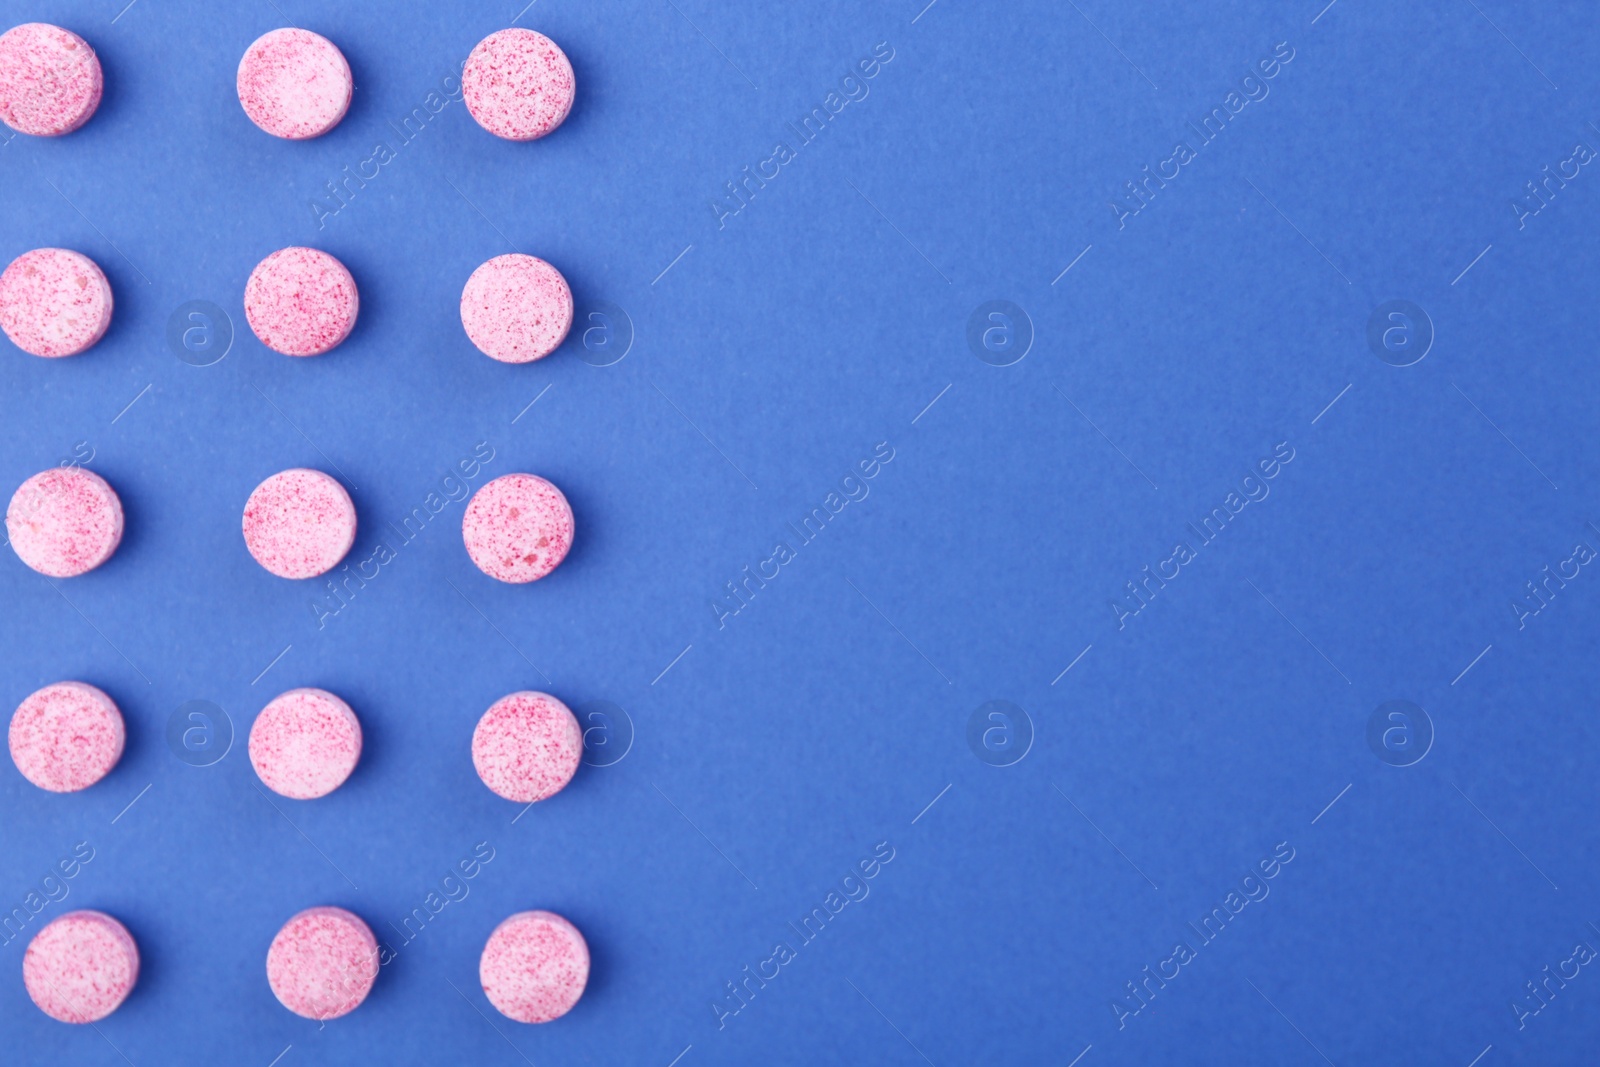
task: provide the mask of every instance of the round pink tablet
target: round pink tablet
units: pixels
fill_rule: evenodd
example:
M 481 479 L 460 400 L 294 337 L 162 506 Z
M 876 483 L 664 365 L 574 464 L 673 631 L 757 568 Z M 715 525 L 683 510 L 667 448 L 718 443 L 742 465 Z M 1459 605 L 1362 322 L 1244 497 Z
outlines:
M 292 246 L 273 253 L 259 263 L 248 280 L 244 300 L 246 316 L 253 331 L 264 345 L 284 355 L 309 356 L 324 354 L 344 341 L 353 330 L 359 311 L 359 295 L 351 274 L 338 259 L 320 250 Z
M 491 933 L 480 959 L 480 980 L 487 998 L 504 1016 L 523 1023 L 545 1023 L 565 1015 L 580 1000 L 589 978 L 590 956 L 584 937 L 566 918 L 548 911 L 526 911 L 508 917 Z
M 239 100 L 248 117 L 262 130 L 277 137 L 297 140 L 319 137 L 335 127 L 345 115 L 352 97 L 353 77 L 344 55 L 330 40 L 308 30 L 283 27 L 263 35 L 250 45 L 239 64 L 236 83 Z
M 344 783 L 359 760 L 362 748 L 362 732 L 356 715 L 341 698 L 318 688 L 298 688 L 277 696 L 259 713 L 251 729 L 248 746 L 250 760 L 262 782 L 278 794 L 295 799 L 312 799 L 327 795 Z
M 528 29 L 512 28 L 496 32 L 480 42 L 471 53 L 461 76 L 464 98 L 471 115 L 484 129 L 504 139 L 527 142 L 544 136 L 560 125 L 571 111 L 575 94 L 574 71 L 565 53 L 549 38 Z
M 33 355 L 50 358 L 77 355 L 100 341 L 110 324 L 113 310 L 113 293 L 103 272 L 91 259 L 77 252 L 58 248 L 40 248 L 25 253 L 13 260 L 0 277 L 0 327 L 14 344 Z
M 467 552 L 477 567 L 489 576 L 508 583 L 527 583 L 543 577 L 552 571 L 567 556 L 574 534 L 574 517 L 570 505 L 559 489 L 545 479 L 529 474 L 513 472 L 486 483 L 473 496 L 463 515 L 463 535 Z
M 74 681 L 51 684 L 34 692 L 17 707 L 9 726 L 9 745 L 11 756 L 19 771 L 34 785 L 52 792 L 76 792 L 95 784 L 114 768 L 124 751 L 125 725 L 116 703 L 96 686 Z
M 111 557 L 120 543 L 125 523 L 119 496 L 102 477 L 81 467 L 55 467 L 32 476 L 21 485 L 10 500 L 6 516 L 6 526 L 12 548 L 25 564 L 41 574 L 58 578 L 79 576 L 97 567 Z
M 274 938 L 267 956 L 268 981 L 278 1001 L 297 1015 L 320 1021 L 340 1017 L 355 1009 L 365 1000 L 375 981 L 380 965 L 378 946 L 368 925 L 357 916 L 341 908 L 324 906 L 306 909 L 289 920 Z
M 522 804 L 546 799 L 563 789 L 573 778 L 583 753 L 583 734 L 575 716 L 561 701 L 540 692 L 522 691 L 500 698 L 482 715 L 473 733 L 472 750 L 474 765 L 482 781 L 497 795 Z
M 129 931 L 117 920 L 99 911 L 79 910 L 60 915 L 43 928 L 30 942 L 23 960 L 24 983 L 30 997 L 39 1009 L 58 1021 L 72 1023 L 94 1023 L 110 1015 L 122 1004 L 137 982 L 141 963 L 137 946 Z
M 261 566 L 276 576 L 293 579 L 314 577 L 329 571 L 343 559 L 354 542 L 357 526 L 356 512 L 347 491 L 332 477 L 314 469 L 295 468 L 273 475 L 256 487 L 246 503 L 242 519 L 243 534 L 249 552 Z
M 574 312 L 573 298 L 566 280 L 551 264 L 525 254 L 507 254 L 490 259 L 474 271 L 464 287 L 459 308 L 466 333 L 481 352 L 503 363 L 525 363 L 543 358 L 559 347 L 570 329 Z
M 17 132 L 40 136 L 58 136 L 77 130 L 95 113 L 103 94 L 103 71 L 93 50 L 82 38 L 63 28 L 41 23 L 30 23 L 17 26 L 0 36 L 0 119 Z

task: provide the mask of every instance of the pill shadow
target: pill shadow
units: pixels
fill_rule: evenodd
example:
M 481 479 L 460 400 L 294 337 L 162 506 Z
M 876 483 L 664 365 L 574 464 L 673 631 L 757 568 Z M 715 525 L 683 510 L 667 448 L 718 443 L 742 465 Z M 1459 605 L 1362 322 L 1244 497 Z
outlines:
M 139 300 L 146 288 L 144 282 L 114 250 L 110 248 L 110 258 L 105 258 L 98 248 L 92 253 L 83 248 L 75 249 L 93 260 L 106 277 L 112 292 L 112 316 L 105 333 L 93 346 L 73 359 L 110 355 L 113 348 L 121 339 L 135 329 L 133 311 L 139 308 Z
M 605 550 L 601 522 L 603 515 L 597 500 L 576 478 L 566 479 L 563 472 L 531 471 L 555 483 L 569 502 L 574 515 L 574 532 L 572 542 L 567 555 L 555 570 L 541 580 L 539 584 L 550 583 L 557 588 L 574 579 L 592 561 L 598 560 Z
M 588 61 L 587 55 L 580 49 L 575 49 L 562 42 L 557 42 L 566 54 L 574 72 L 575 95 L 571 111 L 558 128 L 544 137 L 529 143 L 534 145 L 560 137 L 569 138 L 583 135 L 594 120 L 590 115 L 590 79 L 595 69 Z
M 353 121 L 360 126 L 373 111 L 375 94 L 373 84 L 370 80 L 370 70 L 363 55 L 352 47 L 356 42 L 336 42 L 351 69 L 353 91 L 348 109 L 337 127 L 329 134 L 341 133 Z M 350 133 L 351 138 L 362 136 L 356 133 Z
M 377 262 L 353 246 L 345 250 L 324 249 L 339 260 L 349 270 L 357 288 L 358 300 L 357 318 L 349 336 L 337 347 L 318 358 L 337 357 L 349 346 L 362 344 L 389 312 L 389 307 L 382 298 L 383 288 L 379 281 L 384 275 Z
M 599 1006 L 595 1003 L 610 991 L 614 983 L 612 964 L 616 957 L 604 932 L 605 926 L 600 916 L 590 914 L 584 907 L 570 908 L 563 905 L 555 909 L 576 926 L 586 942 L 590 958 L 590 971 L 583 995 L 573 1010 L 573 1014 L 586 1010 L 585 1005 L 591 1005 L 590 1011 Z
M 109 34 L 94 34 L 83 26 L 67 28 L 83 37 L 94 51 L 101 67 L 103 79 L 102 97 L 95 112 L 84 126 L 76 134 L 94 129 L 97 123 L 107 122 L 107 129 L 115 127 L 126 114 L 136 110 L 135 103 L 128 95 L 129 88 L 138 84 L 141 80 L 130 73 L 137 63 L 124 64 L 120 44 Z
M 129 721 L 141 717 L 131 714 L 126 694 L 117 687 L 91 682 L 107 694 L 117 706 L 124 720 L 124 747 L 117 764 L 102 781 L 114 792 L 126 791 L 125 783 L 132 781 L 135 776 L 129 768 L 135 765 L 148 748 L 148 735 L 159 730 L 157 724 L 140 721 Z M 134 797 L 130 794 L 127 799 L 131 801 Z

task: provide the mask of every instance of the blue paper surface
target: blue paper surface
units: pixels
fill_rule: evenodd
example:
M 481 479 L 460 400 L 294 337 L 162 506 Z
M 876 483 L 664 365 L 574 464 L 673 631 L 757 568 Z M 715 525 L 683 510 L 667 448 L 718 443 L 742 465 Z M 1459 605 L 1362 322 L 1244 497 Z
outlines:
M 111 776 L 81 794 L 48 795 L 0 766 L 0 912 L 23 915 L 0 948 L 0 1023 L 9 1062 L 93 1064 L 579 1063 L 1588 1064 L 1600 1029 L 1596 726 L 1600 466 L 1587 448 L 1600 379 L 1593 353 L 1600 263 L 1600 94 L 1594 5 L 1506 0 L 1154 3 L 595 3 L 476 4 L 28 0 L 5 14 L 80 32 L 105 65 L 105 102 L 79 133 L 0 146 L 0 261 L 42 245 L 83 250 L 112 280 L 117 315 L 97 348 L 64 361 L 0 350 L 0 491 L 58 462 L 87 464 L 122 494 L 128 530 L 115 558 L 87 576 L 53 583 L 0 554 L 0 710 L 63 678 L 101 685 L 124 710 L 128 751 Z M 352 567 L 389 539 L 395 557 L 343 588 L 272 578 L 244 550 L 239 512 L 258 481 L 293 465 L 340 476 L 361 515 Z M 20 979 L 27 938 L 75 906 L 116 914 L 139 940 L 144 968 L 135 993 L 97 1028 L 63 1026 L 33 1008 Z M 347 54 L 358 88 L 343 124 L 312 142 L 279 142 L 249 124 L 233 91 L 236 62 L 256 36 L 287 23 L 324 33 Z M 264 980 L 266 946 L 291 914 L 324 903 L 357 911 L 392 950 L 366 1005 L 321 1028 L 282 1009 Z M 474 43 L 513 22 L 551 35 L 572 57 L 579 99 L 561 129 L 531 145 L 491 138 L 449 90 Z M 559 696 L 591 727 L 589 761 L 566 791 L 522 814 L 476 780 L 468 742 L 489 703 L 525 687 Z M 346 786 L 312 803 L 264 794 L 243 750 L 251 720 L 274 694 L 304 684 L 338 692 L 361 716 L 367 750 Z M 360 285 L 361 319 L 348 342 L 317 360 L 279 357 L 249 333 L 240 297 L 254 263 L 295 243 L 338 255 Z M 559 353 L 522 367 L 483 358 L 460 329 L 458 294 L 479 262 L 516 249 L 550 260 L 573 284 L 580 319 Z M 550 477 L 574 504 L 577 544 L 560 569 L 531 587 L 502 586 L 474 569 L 460 542 L 461 495 L 512 470 Z M 477 956 L 496 922 L 530 907 L 566 914 L 589 938 L 594 976 L 567 1018 L 530 1028 L 498 1016 L 477 985 Z M 198 318 L 192 300 L 221 308 L 233 337 L 219 362 Z M 234 739 L 209 766 L 221 720 L 187 718 L 194 700 L 222 709 Z M 45 880 L 82 842 L 92 854 L 71 879 Z M 494 857 L 463 883 L 444 876 L 483 850 Z M 391 533 L 416 508 L 429 517 L 409 540 Z M 458 463 L 490 454 L 464 487 Z

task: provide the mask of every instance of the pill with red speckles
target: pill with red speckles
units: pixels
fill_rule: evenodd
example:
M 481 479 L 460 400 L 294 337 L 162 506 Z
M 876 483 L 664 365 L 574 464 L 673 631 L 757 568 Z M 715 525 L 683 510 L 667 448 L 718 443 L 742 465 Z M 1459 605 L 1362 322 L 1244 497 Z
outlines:
M 287 1008 L 301 1017 L 322 1021 L 343 1016 L 358 1007 L 367 997 L 378 974 L 380 959 L 377 944 L 369 926 L 359 917 L 341 908 L 324 906 L 307 909 L 292 917 L 273 939 L 267 957 L 267 976 L 274 995 Z
M 561 345 L 571 326 L 575 309 L 570 288 L 558 270 L 541 259 L 523 254 L 507 254 L 490 259 L 475 270 L 464 287 L 460 304 L 461 318 L 467 335 L 481 352 L 503 363 L 525 363 L 544 358 Z
M 495 702 L 480 718 L 472 738 L 472 756 L 477 773 L 486 785 L 499 796 L 522 804 L 542 800 L 564 789 L 575 774 L 583 752 L 583 734 L 575 716 L 560 700 L 543 693 L 523 691 L 510 694 Z
M 239 100 L 248 117 L 262 130 L 280 138 L 298 140 L 319 137 L 334 128 L 346 114 L 353 92 L 353 76 L 344 55 L 330 40 L 308 30 L 283 27 L 263 35 L 249 46 L 239 64 L 236 83 Z
M 14 259 L 0 276 L 0 327 L 14 344 L 33 355 L 49 358 L 77 355 L 100 341 L 109 327 L 113 311 L 113 295 L 108 280 L 93 259 L 74 251 L 56 248 L 42 248 L 26 252 Z
M 112 556 L 120 543 L 124 526 L 123 509 L 116 491 L 99 475 L 80 467 L 56 467 L 36 474 L 25 481 L 12 496 L 6 514 L 6 526 L 12 548 L 25 564 L 39 573 L 58 578 L 78 576 L 98 567 Z
M 80 128 L 96 112 L 103 94 L 103 69 L 92 48 L 78 35 L 59 27 L 39 22 L 18 25 L 0 36 L 0 119 L 17 132 L 40 136 L 60 136 Z
M 324 354 L 343 342 L 353 330 L 359 311 L 359 295 L 353 278 L 340 260 L 320 250 L 292 246 L 273 253 L 257 264 L 247 283 L 244 300 L 246 317 L 253 331 L 264 345 L 284 355 L 309 356 Z
M 480 959 L 480 980 L 487 998 L 504 1016 L 523 1023 L 545 1023 L 565 1015 L 580 1000 L 589 978 L 590 958 L 585 939 L 572 923 L 560 915 L 548 911 L 526 911 L 508 917 L 491 933 Z
M 94 1023 L 112 1014 L 131 992 L 139 977 L 140 959 L 136 941 L 117 919 L 96 910 L 78 910 L 59 916 L 43 928 L 30 942 L 22 962 L 26 991 L 38 1008 L 56 1020 L 71 1023 Z
M 46 686 L 29 695 L 15 710 L 9 726 L 9 750 L 17 769 L 33 784 L 52 793 L 76 792 L 95 784 L 113 769 L 125 750 L 125 724 L 116 703 L 96 686 L 67 680 Z
M 562 49 L 546 36 L 523 28 L 511 28 L 494 33 L 482 40 L 471 53 L 461 76 L 464 99 L 473 118 L 486 130 L 507 140 L 530 141 L 544 136 L 560 125 L 570 113 L 575 95 L 575 76 L 570 62 Z
M 242 522 L 243 534 L 249 552 L 262 567 L 276 576 L 293 579 L 315 577 L 333 569 L 348 552 L 356 535 L 357 519 L 354 505 L 345 489 L 331 476 L 313 469 L 295 468 L 272 475 L 255 488 L 245 506 Z
M 315 688 L 298 688 L 277 696 L 259 713 L 251 729 L 248 746 L 250 762 L 263 783 L 278 794 L 295 799 L 312 799 L 328 795 L 347 779 L 360 759 L 363 737 L 358 719 L 347 703 L 330 692 Z
M 489 576 L 508 583 L 526 583 L 542 578 L 560 564 L 570 549 L 574 533 L 574 515 L 564 494 L 547 480 L 527 473 L 510 473 L 483 485 L 473 496 L 463 515 L 463 535 L 467 552 L 477 567 Z

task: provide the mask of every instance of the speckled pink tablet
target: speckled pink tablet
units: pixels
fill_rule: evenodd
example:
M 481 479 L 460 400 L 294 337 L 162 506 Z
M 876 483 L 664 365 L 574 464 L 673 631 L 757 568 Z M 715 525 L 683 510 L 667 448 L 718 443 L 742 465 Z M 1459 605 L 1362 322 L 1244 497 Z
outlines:
M 263 35 L 249 46 L 239 64 L 236 83 L 239 100 L 246 114 L 262 130 L 277 137 L 297 140 L 319 137 L 335 127 L 346 114 L 354 87 L 350 68 L 340 49 L 321 35 L 299 28 L 281 28 Z
M 243 535 L 249 552 L 261 566 L 276 576 L 293 579 L 312 578 L 330 570 L 342 560 L 354 542 L 357 526 L 356 512 L 347 491 L 332 477 L 314 469 L 295 468 L 273 475 L 256 487 L 246 503 L 242 521 Z
M 482 353 L 504 363 L 525 363 L 543 358 L 559 347 L 570 329 L 574 312 L 573 298 L 566 280 L 553 266 L 537 258 L 522 254 L 505 254 L 481 264 L 468 279 L 461 296 L 460 311 L 465 332 Z
M 548 798 L 563 789 L 575 774 L 583 752 L 583 734 L 574 714 L 560 701 L 543 693 L 523 691 L 510 694 L 495 702 L 480 718 L 473 734 L 472 751 L 474 765 L 482 781 L 499 796 L 522 804 Z
M 82 38 L 65 29 L 44 23 L 27 23 L 13 28 L 0 36 L 0 119 L 17 132 L 40 136 L 58 136 L 77 130 L 95 113 L 103 94 L 103 71 L 93 50 Z
M 58 248 L 40 248 L 25 253 L 13 260 L 0 277 L 0 327 L 14 344 L 33 355 L 49 358 L 77 355 L 100 341 L 111 323 L 114 296 L 104 273 L 91 259 L 77 252 Z
M 324 796 L 341 786 L 355 768 L 362 750 L 362 732 L 356 715 L 341 698 L 318 688 L 298 688 L 277 696 L 259 713 L 251 729 L 248 746 L 250 760 L 261 781 L 278 794 L 295 799 L 311 799 Z
M 259 263 L 248 280 L 244 300 L 246 316 L 253 331 L 264 345 L 284 355 L 309 356 L 324 354 L 344 341 L 353 329 L 359 313 L 359 296 L 353 277 L 338 259 L 320 250 L 292 246 L 273 253 Z
M 12 496 L 6 513 L 6 526 L 12 548 L 25 564 L 41 574 L 58 578 L 79 576 L 97 567 L 111 557 L 119 545 L 125 525 L 119 496 L 102 477 L 81 467 L 56 467 L 36 474 L 24 482 Z
M 340 1017 L 355 1009 L 365 1000 L 375 981 L 380 965 L 378 947 L 369 926 L 357 916 L 341 908 L 323 906 L 302 911 L 287 922 L 272 941 L 267 958 L 267 976 L 276 998 L 294 1014 L 320 1021 Z
M 60 915 L 43 928 L 30 942 L 23 960 L 23 977 L 28 994 L 39 1009 L 58 1021 L 72 1023 L 94 1023 L 112 1014 L 122 1003 L 137 983 L 140 967 L 139 951 L 133 937 L 119 921 L 99 911 L 79 910 Z
M 488 999 L 504 1016 L 523 1023 L 545 1023 L 565 1015 L 580 1000 L 589 978 L 590 955 L 583 935 L 566 918 L 548 911 L 526 911 L 508 917 L 491 933 L 480 959 L 480 981 Z
M 551 39 L 528 29 L 512 28 L 492 33 L 474 48 L 461 75 L 465 102 L 474 119 L 487 131 L 507 140 L 530 141 L 544 136 L 560 125 L 570 113 L 575 95 L 575 77 L 569 58 Z
M 12 760 L 25 778 L 42 789 L 59 793 L 80 791 L 96 783 L 116 766 L 125 748 L 125 725 L 119 710 L 113 699 L 95 686 L 73 680 L 45 686 L 28 696 L 13 713 L 9 729 L 9 746 Z
M 560 564 L 570 549 L 574 533 L 574 515 L 562 491 L 544 479 L 527 473 L 512 473 L 497 478 L 483 485 L 473 496 L 463 515 L 463 537 L 468 554 L 479 569 L 489 576 L 508 583 L 526 583 L 542 578 Z

